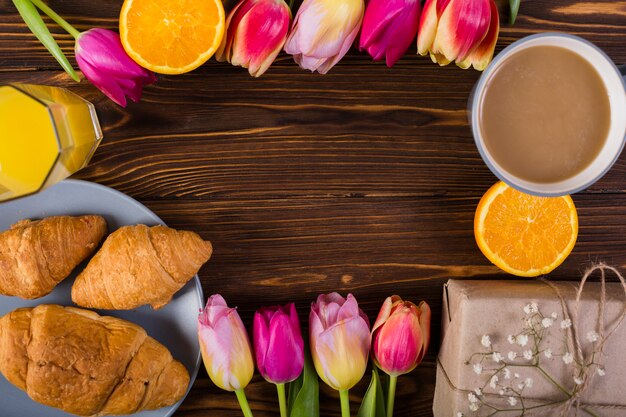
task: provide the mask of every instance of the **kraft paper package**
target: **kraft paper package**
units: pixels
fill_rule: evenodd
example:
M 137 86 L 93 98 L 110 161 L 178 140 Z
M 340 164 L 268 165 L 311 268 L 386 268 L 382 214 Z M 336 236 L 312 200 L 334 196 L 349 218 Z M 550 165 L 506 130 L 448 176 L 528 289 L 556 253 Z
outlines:
M 433 410 L 435 417 L 500 416 L 599 416 L 626 417 L 626 323 L 622 323 L 626 305 L 626 285 L 616 283 L 586 282 L 578 300 L 579 281 L 555 282 L 528 279 L 492 281 L 451 280 L 445 285 L 442 321 L 442 341 L 438 361 L 437 378 Z M 617 270 L 600 265 L 589 272 L 596 276 L 613 274 Z

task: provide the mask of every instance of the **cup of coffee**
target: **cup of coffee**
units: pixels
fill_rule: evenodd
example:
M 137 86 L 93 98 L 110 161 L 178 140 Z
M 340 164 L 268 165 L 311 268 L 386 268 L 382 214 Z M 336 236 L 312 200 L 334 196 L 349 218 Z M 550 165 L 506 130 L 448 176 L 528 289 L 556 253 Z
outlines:
M 593 44 L 577 36 L 557 33 L 545 33 L 526 37 L 513 43 L 498 54 L 481 76 L 469 100 L 469 118 L 475 142 L 484 161 L 495 175 L 520 191 L 539 196 L 558 196 L 575 193 L 590 186 L 608 171 L 620 155 L 626 138 L 626 83 L 619 69 L 604 52 Z

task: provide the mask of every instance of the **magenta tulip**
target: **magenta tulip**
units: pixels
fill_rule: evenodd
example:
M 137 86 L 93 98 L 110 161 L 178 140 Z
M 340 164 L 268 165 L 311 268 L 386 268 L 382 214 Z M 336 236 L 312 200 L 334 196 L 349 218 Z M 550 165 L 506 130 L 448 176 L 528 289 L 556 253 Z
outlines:
M 221 61 L 228 61 L 234 65 L 248 68 L 250 75 L 258 77 L 264 73 L 274 61 L 286 41 L 291 21 L 291 12 L 284 0 L 241 0 L 229 14 L 226 23 L 226 31 L 221 44 L 216 53 L 216 60 Z
M 304 366 L 304 346 L 299 319 L 294 304 L 291 303 L 283 307 L 279 306 L 263 307 L 256 312 L 254 317 L 253 334 L 254 346 L 257 366 L 261 375 L 269 382 L 276 384 L 279 399 L 280 413 L 281 417 L 287 417 L 287 404 L 285 390 L 285 383 L 295 380 L 302 373 Z
M 291 303 L 283 307 L 277 306 L 262 308 L 255 313 L 253 329 L 253 339 L 257 366 L 261 375 L 268 381 L 275 384 L 283 384 L 295 380 L 302 372 L 304 365 L 304 345 L 298 316 L 294 304 Z
M 141 67 L 128 56 L 123 48 L 118 34 L 110 30 L 95 28 L 82 33 L 77 38 L 75 49 L 76 60 L 85 77 L 108 97 L 120 106 L 125 107 L 127 102 L 126 96 L 136 103 L 140 100 L 144 86 L 156 82 L 156 76 L 151 72 Z
M 361 30 L 360 43 L 360 49 L 365 50 L 377 61 L 385 57 L 387 66 L 392 67 L 408 49 L 411 45 L 417 34 L 421 9 L 420 0 L 370 0 L 366 9 Z

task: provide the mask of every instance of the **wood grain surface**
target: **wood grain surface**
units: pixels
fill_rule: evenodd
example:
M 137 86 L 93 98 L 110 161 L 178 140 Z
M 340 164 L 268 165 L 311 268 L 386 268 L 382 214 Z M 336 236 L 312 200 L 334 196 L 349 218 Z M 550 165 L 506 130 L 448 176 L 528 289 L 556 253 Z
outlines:
M 440 68 L 411 50 L 392 70 L 354 50 L 324 77 L 301 70 L 284 54 L 261 79 L 251 79 L 245 70 L 212 61 L 192 73 L 181 76 L 160 76 L 157 84 L 146 88 L 142 102 L 122 110 L 86 82 L 75 85 L 25 27 L 10 0 L 0 0 L 0 84 L 17 81 L 67 86 L 96 104 L 105 137 L 90 166 L 75 176 L 116 188 L 142 202 L 173 227 L 195 230 L 215 244 L 214 257 L 200 272 L 205 294 L 220 293 L 233 305 L 237 305 L 245 322 L 250 326 L 254 310 L 263 305 L 296 301 L 304 324 L 310 304 L 320 292 L 353 292 L 372 321 L 385 297 L 394 293 L 415 301 L 426 300 L 434 310 L 433 344 L 422 366 L 400 380 L 396 415 L 402 417 L 430 416 L 434 386 L 434 362 L 438 347 L 442 285 L 448 278 L 509 278 L 483 258 L 473 239 L 473 215 L 480 196 L 496 181 L 477 153 L 466 119 L 466 102 L 479 73 L 451 67 Z M 626 160 L 624 156 L 603 179 L 574 198 L 579 211 L 580 236 L 572 255 L 550 277 L 554 279 L 577 279 L 591 262 L 600 260 L 626 268 Z M 522 2 L 517 25 L 502 28 L 497 50 L 524 36 L 543 31 L 562 31 L 580 35 L 598 44 L 616 63 L 626 63 L 626 1 L 535 0 Z M 203 370 L 176 416 L 240 416 L 234 395 L 215 389 Z M 95 26 L 116 29 L 121 1 L 49 0 L 51 6 L 82 30 Z M 256 417 L 278 416 L 274 388 L 256 376 L 247 392 Z M 338 394 L 321 384 L 322 416 L 339 416 Z M 58 40 L 68 55 L 72 55 L 72 38 L 56 30 Z M 354 413 L 365 388 L 365 380 L 352 393 Z

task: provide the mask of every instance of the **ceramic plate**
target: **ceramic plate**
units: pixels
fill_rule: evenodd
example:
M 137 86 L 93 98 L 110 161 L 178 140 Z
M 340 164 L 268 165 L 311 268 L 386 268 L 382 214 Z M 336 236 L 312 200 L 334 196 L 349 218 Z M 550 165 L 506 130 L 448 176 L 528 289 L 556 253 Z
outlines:
M 66 180 L 40 193 L 27 197 L 0 204 L 0 231 L 4 231 L 17 221 L 28 218 L 35 219 L 57 215 L 72 215 L 95 214 L 103 216 L 108 224 L 109 233 L 124 225 L 143 224 L 150 225 L 163 224 L 159 217 L 137 201 L 113 189 L 93 183 L 75 180 Z M 186 366 L 191 378 L 190 386 L 194 383 L 201 361 L 196 332 L 197 314 L 202 305 L 203 297 L 200 282 L 197 276 L 176 294 L 169 304 L 157 311 L 148 306 L 128 311 L 96 311 L 101 314 L 122 318 L 142 326 L 148 334 L 167 347 L 175 358 Z M 0 376 L 0 415 L 7 416 L 66 417 L 72 415 L 56 409 L 42 405 L 33 401 L 22 391 Z M 73 305 L 70 295 L 70 290 L 76 274 L 73 274 L 55 288 L 53 292 L 46 296 L 35 300 L 24 300 L 17 297 L 0 296 L 0 317 L 19 307 L 27 307 L 45 304 Z M 138 413 L 132 415 L 138 417 L 169 417 L 179 406 L 182 401 L 174 405 L 157 410 Z M 84 265 L 79 265 L 75 272 L 83 269 Z

